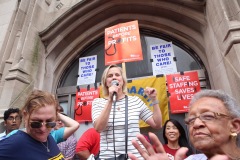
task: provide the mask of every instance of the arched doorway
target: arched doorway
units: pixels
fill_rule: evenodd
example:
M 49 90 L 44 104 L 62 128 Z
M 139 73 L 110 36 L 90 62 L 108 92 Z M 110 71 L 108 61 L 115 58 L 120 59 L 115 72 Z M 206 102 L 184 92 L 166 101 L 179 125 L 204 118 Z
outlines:
M 153 36 L 142 30 L 141 33 L 141 39 L 144 61 L 130 62 L 126 64 L 127 75 L 128 79 L 144 77 L 152 75 L 152 66 L 150 60 L 150 53 L 149 46 L 153 44 L 157 44 L 169 41 L 173 42 L 173 47 L 176 59 L 177 59 L 177 66 L 178 72 L 183 71 L 190 71 L 197 70 L 199 74 L 202 89 L 203 88 L 210 88 L 206 72 L 205 67 L 200 59 L 193 50 L 188 47 L 182 43 L 178 41 L 172 37 L 160 34 Z M 92 45 L 85 50 L 81 53 L 79 53 L 79 57 L 69 66 L 63 74 L 58 87 L 57 93 L 59 100 L 62 105 L 73 118 L 74 114 L 75 94 L 76 88 L 78 75 L 78 71 L 79 63 L 78 58 L 88 56 L 95 55 L 99 56 L 98 57 L 97 65 L 99 70 L 97 73 L 96 80 L 97 83 L 100 83 L 102 73 L 105 68 L 104 55 L 104 41 L 103 36 L 99 42 Z M 169 110 L 170 118 L 178 119 L 182 124 L 186 114 L 171 114 Z M 148 132 L 152 128 L 142 128 L 142 132 Z M 83 124 L 82 127 L 89 127 Z
M 126 64 L 128 79 L 152 75 L 151 64 L 149 61 L 149 55 L 148 46 L 165 41 L 172 41 L 174 45 L 175 56 L 177 57 L 177 63 L 178 71 L 198 70 L 200 76 L 201 86 L 210 88 L 206 69 L 208 64 L 204 49 L 204 43 L 201 29 L 205 27 L 204 10 L 204 1 L 200 2 L 184 1 L 186 3 L 177 3 L 170 1 L 116 1 L 112 0 L 110 1 L 83 1 L 64 14 L 47 29 L 40 34 L 45 45 L 47 54 L 46 62 L 46 66 L 49 70 L 50 74 L 46 73 L 47 77 L 44 79 L 45 83 L 52 83 L 52 91 L 57 93 L 60 102 L 71 117 L 74 115 L 73 106 L 74 106 L 78 68 L 78 58 L 98 54 L 98 66 L 99 70 L 96 81 L 99 82 L 104 67 L 103 37 L 105 28 L 116 24 L 134 20 L 138 20 L 140 28 L 141 40 L 145 59 L 141 62 L 134 62 Z M 85 130 L 82 125 L 81 130 Z M 181 115 L 179 119 L 183 119 Z

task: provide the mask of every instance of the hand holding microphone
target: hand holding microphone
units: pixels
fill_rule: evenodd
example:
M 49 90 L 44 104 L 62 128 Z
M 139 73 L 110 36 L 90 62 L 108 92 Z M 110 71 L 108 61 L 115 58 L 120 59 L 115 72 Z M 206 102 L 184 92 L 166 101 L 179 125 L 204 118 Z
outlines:
M 118 80 L 114 80 L 111 82 L 112 86 L 118 86 L 119 85 L 119 81 Z M 116 102 L 117 98 L 117 92 L 115 90 L 113 93 L 113 97 L 112 97 L 114 102 Z

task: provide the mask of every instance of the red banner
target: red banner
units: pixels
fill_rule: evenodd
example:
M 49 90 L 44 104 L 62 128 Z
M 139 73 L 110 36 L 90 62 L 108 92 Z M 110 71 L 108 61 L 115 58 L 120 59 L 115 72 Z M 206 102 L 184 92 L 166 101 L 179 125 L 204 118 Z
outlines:
M 170 74 L 166 76 L 167 78 L 168 91 L 170 95 L 169 97 L 171 113 L 181 113 L 188 112 L 189 108 L 188 105 L 194 94 L 200 90 L 200 85 L 197 71 L 192 71 L 194 72 L 185 72 L 182 74 L 176 73 L 178 74 Z
M 130 22 L 118 24 L 116 25 L 105 29 L 105 65 L 116 64 L 124 62 L 138 61 L 143 59 L 141 44 L 139 30 L 138 21 L 132 21 Z
M 79 122 L 92 121 L 91 114 L 92 102 L 94 99 L 99 97 L 99 87 L 98 89 L 92 88 L 89 90 L 88 90 L 85 88 L 79 90 L 81 91 L 77 91 L 76 93 L 76 97 L 74 113 L 74 119 Z

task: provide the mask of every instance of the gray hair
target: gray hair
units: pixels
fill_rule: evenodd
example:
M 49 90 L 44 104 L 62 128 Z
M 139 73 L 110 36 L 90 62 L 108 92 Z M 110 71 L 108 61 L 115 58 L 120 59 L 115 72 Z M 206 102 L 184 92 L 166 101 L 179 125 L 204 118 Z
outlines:
M 189 106 L 190 108 L 193 104 L 194 103 L 201 98 L 205 97 L 209 97 L 216 98 L 222 101 L 224 105 L 229 112 L 232 117 L 235 118 L 240 118 L 240 107 L 237 103 L 236 100 L 229 95 L 225 92 L 221 90 L 212 90 L 206 89 L 198 92 L 194 95 L 189 104 Z
M 194 95 L 189 104 L 189 106 L 190 108 L 193 104 L 194 103 L 201 98 L 205 97 L 209 97 L 216 98 L 222 101 L 224 105 L 230 114 L 233 118 L 240 118 L 240 107 L 237 103 L 236 100 L 229 95 L 225 92 L 221 90 L 212 90 L 206 89 L 198 92 Z M 236 143 L 239 148 L 240 148 L 240 134 L 238 134 L 236 139 Z

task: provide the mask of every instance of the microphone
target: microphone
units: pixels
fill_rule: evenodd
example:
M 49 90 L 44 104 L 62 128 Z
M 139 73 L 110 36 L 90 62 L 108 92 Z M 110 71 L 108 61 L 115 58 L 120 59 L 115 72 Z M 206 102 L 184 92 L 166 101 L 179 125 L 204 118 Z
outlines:
M 119 85 L 119 81 L 118 80 L 114 80 L 110 83 L 113 85 L 118 86 Z M 115 102 L 117 98 L 117 93 L 115 91 L 113 94 L 113 101 Z

